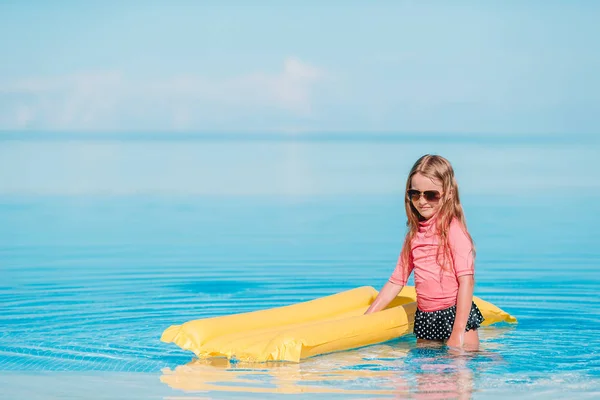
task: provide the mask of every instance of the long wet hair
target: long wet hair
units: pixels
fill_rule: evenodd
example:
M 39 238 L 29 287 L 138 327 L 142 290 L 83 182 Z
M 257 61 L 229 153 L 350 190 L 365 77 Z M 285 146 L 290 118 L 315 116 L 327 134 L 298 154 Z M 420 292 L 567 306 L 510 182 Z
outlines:
M 405 206 L 407 217 L 407 231 L 401 256 L 404 268 L 408 268 L 410 258 L 412 241 L 419 228 L 419 222 L 423 220 L 406 193 L 410 189 L 413 176 L 418 173 L 424 176 L 442 183 L 441 205 L 436 214 L 436 229 L 440 239 L 436 259 L 437 264 L 444 270 L 449 271 L 454 268 L 454 260 L 450 249 L 448 235 L 451 222 L 456 218 L 461 224 L 464 231 L 471 242 L 473 257 L 475 256 L 475 248 L 472 238 L 468 232 L 463 209 L 460 200 L 458 188 L 453 169 L 449 161 L 441 156 L 427 154 L 418 159 L 411 169 L 406 182 L 405 200 Z

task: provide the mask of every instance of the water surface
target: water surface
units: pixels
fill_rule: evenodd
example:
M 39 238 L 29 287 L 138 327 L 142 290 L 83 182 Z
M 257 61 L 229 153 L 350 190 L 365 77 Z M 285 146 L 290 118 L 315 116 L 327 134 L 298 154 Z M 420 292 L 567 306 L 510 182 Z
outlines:
M 600 255 L 600 200 L 590 171 L 568 178 L 582 161 L 570 158 L 579 148 L 549 143 L 535 159 L 547 162 L 529 171 L 529 181 L 511 161 L 532 166 L 518 156 L 536 148 L 529 144 L 484 151 L 497 156 L 457 160 L 465 178 L 463 199 L 470 230 L 477 244 L 476 295 L 499 306 L 519 319 L 519 325 L 481 328 L 482 353 L 456 356 L 443 348 L 417 348 L 413 336 L 366 348 L 316 357 L 297 364 L 233 364 L 225 360 L 199 361 L 190 353 L 158 340 L 164 328 L 187 320 L 288 305 L 364 285 L 381 286 L 392 271 L 400 249 L 405 221 L 400 193 L 406 161 L 393 159 L 389 154 L 407 154 L 420 148 L 415 143 L 300 143 L 292 152 L 289 142 L 269 142 L 257 169 L 247 175 L 251 181 L 234 188 L 221 188 L 233 172 L 253 163 L 246 158 L 247 143 L 212 143 L 212 150 L 228 148 L 240 156 L 236 164 L 209 170 L 187 193 L 160 193 L 160 187 L 184 188 L 189 176 L 176 184 L 166 182 L 186 165 L 201 169 L 211 164 L 222 167 L 226 161 L 181 160 L 160 177 L 136 183 L 135 176 L 145 176 L 143 168 L 120 179 L 103 169 L 90 170 L 90 161 L 66 160 L 63 169 L 80 167 L 98 179 L 81 183 L 82 193 L 48 193 L 42 181 L 44 171 L 31 154 L 42 142 L 4 142 L 4 150 L 11 148 L 15 163 L 31 165 L 28 172 L 15 173 L 0 199 L 0 305 L 0 384 L 9 398 L 269 398 L 292 392 L 301 397 L 377 398 L 382 397 L 503 397 L 516 393 L 521 397 L 597 397 L 600 393 L 600 302 L 598 298 Z M 142 167 L 156 147 L 127 143 L 117 163 L 135 156 Z M 73 187 L 74 173 L 51 168 L 48 179 L 65 181 L 63 188 Z M 480 182 L 486 165 L 493 176 L 501 176 L 503 162 L 510 179 Z M 106 187 L 134 187 L 140 193 L 98 193 Z M 89 151 L 102 151 L 103 143 L 85 143 Z M 78 144 L 59 140 L 52 145 L 70 148 Z M 252 143 L 250 149 L 261 149 L 261 142 Z M 181 149 L 179 141 L 165 148 Z M 394 178 L 398 187 L 385 189 Z M 207 144 L 195 143 L 199 152 Z M 553 180 L 548 171 L 558 171 Z M 481 147 L 480 143 L 461 146 Z M 501 150 L 509 151 L 503 160 Z

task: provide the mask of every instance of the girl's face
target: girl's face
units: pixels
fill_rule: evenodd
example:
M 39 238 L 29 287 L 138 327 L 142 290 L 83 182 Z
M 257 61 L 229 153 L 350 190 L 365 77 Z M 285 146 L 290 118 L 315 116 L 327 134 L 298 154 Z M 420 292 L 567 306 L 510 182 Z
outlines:
M 407 195 L 415 208 L 424 219 L 428 219 L 435 215 L 440 208 L 442 204 L 443 189 L 442 182 L 440 181 L 429 178 L 417 172 L 412 178 L 410 188 L 407 193 Z

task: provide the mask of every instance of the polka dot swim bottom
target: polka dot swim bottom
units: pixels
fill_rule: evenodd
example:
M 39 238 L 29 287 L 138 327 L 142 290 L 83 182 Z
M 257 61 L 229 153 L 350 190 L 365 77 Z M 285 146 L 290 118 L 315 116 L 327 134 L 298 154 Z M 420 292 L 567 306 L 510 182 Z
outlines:
M 415 314 L 414 333 L 417 338 L 431 340 L 447 340 L 451 335 L 456 315 L 456 305 L 446 309 L 430 312 L 424 312 L 418 309 Z M 479 309 L 473 301 L 466 327 L 466 331 L 479 328 L 484 319 Z

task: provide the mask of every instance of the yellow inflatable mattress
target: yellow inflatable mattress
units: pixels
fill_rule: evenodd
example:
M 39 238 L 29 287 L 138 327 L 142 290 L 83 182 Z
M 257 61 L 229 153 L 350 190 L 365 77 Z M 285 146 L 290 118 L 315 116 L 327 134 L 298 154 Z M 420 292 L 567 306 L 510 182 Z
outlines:
M 250 362 L 281 361 L 297 362 L 302 359 L 322 354 L 356 348 L 387 341 L 412 332 L 416 307 L 416 296 L 414 287 L 404 287 L 401 293 L 385 310 L 367 315 L 363 314 L 379 293 L 373 287 L 365 286 L 297 304 L 252 312 L 195 320 L 167 328 L 160 337 L 163 342 L 174 343 L 183 349 L 193 351 L 199 358 L 224 357 Z M 517 319 L 492 304 L 475 297 L 475 301 L 485 319 L 482 325 L 488 325 L 499 322 L 515 323 Z

